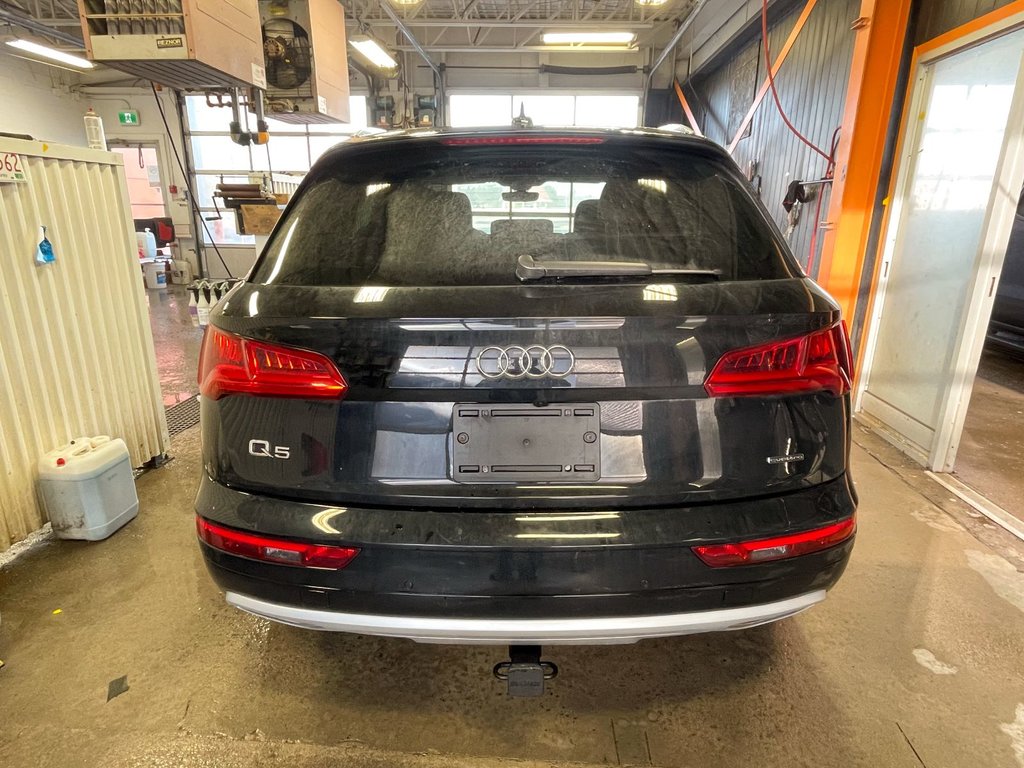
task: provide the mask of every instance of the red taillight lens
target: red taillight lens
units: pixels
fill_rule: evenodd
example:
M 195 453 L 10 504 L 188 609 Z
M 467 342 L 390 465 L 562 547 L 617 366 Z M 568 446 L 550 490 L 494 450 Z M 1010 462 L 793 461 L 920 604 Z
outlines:
M 315 352 L 264 343 L 227 333 L 209 325 L 204 336 L 199 367 L 199 384 L 202 395 L 214 400 L 229 394 L 250 394 L 258 396 L 339 399 L 347 390 L 347 382 L 330 359 Z
M 707 566 L 720 567 L 759 564 L 817 552 L 834 546 L 852 537 L 856 530 L 855 515 L 847 519 L 824 527 L 796 534 L 766 539 L 745 542 L 694 546 L 693 551 Z
M 449 138 L 441 141 L 442 145 L 453 146 L 490 145 L 548 145 L 552 144 L 571 145 L 587 145 L 604 143 L 604 138 L 600 137 L 576 136 L 488 136 L 484 137 Z
M 197 534 L 201 540 L 216 549 L 235 555 L 261 561 L 294 566 L 337 570 L 345 567 L 360 553 L 358 548 L 323 545 L 268 538 L 217 525 L 201 517 L 196 516 Z
M 838 396 L 850 391 L 852 379 L 852 362 L 848 337 L 845 324 L 838 323 L 830 328 L 803 336 L 780 340 L 727 352 L 718 362 L 705 382 L 705 390 L 713 397 L 783 394 L 826 390 Z

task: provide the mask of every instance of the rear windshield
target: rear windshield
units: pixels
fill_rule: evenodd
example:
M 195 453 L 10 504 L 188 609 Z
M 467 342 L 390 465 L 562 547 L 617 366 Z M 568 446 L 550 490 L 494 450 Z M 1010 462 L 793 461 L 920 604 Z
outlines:
M 741 183 L 717 160 L 683 148 L 639 144 L 448 146 L 431 141 L 341 154 L 318 169 L 287 212 L 251 278 L 256 283 L 341 286 L 446 286 L 515 285 L 517 260 L 525 254 L 538 261 L 643 261 L 655 269 L 714 270 L 720 280 L 752 280 L 790 277 L 793 273 L 779 244 Z

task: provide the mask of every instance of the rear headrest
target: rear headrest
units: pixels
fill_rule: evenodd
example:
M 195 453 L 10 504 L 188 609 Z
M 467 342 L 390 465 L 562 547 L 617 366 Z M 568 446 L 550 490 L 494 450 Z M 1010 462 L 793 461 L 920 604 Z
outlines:
M 384 282 L 401 281 L 407 284 L 427 284 L 436 278 L 436 271 L 441 267 L 456 275 L 461 270 L 472 270 L 477 260 L 476 238 L 472 223 L 472 207 L 467 195 L 414 182 L 407 182 L 397 187 L 387 199 L 385 238 L 385 246 L 374 277 Z
M 609 252 L 628 258 L 659 261 L 669 259 L 678 259 L 686 247 L 686 242 L 678 228 L 677 216 L 681 212 L 673 210 L 665 191 L 650 187 L 633 180 L 616 180 L 607 182 L 599 202 L 599 218 L 604 227 Z
M 599 211 L 600 201 L 595 199 L 593 200 L 584 200 L 577 205 L 574 218 L 574 231 L 584 236 L 603 233 L 603 228 L 600 221 L 600 215 Z
M 503 236 L 535 236 L 552 235 L 554 231 L 553 226 L 553 221 L 545 219 L 500 219 L 492 222 L 490 231 L 492 235 Z
M 472 228 L 472 208 L 468 195 L 447 190 L 442 190 L 412 183 L 407 183 L 402 185 L 391 194 L 388 204 L 389 220 L 402 221 L 406 225 L 411 219 L 418 226 L 433 230 L 441 229 L 452 231 Z

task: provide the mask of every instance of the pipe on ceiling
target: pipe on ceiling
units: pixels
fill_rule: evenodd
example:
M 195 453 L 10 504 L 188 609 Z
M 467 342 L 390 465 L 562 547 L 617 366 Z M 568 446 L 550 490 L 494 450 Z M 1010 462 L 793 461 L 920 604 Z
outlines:
M 81 38 L 71 34 L 49 26 L 43 22 L 32 17 L 20 9 L 6 3 L 0 0 L 0 21 L 15 25 L 60 42 L 75 46 L 80 49 L 84 48 L 84 44 Z
M 438 103 L 442 126 L 446 121 L 446 98 L 443 72 L 440 66 L 433 61 L 402 19 L 396 13 L 389 3 L 385 1 L 380 3 L 381 8 L 391 19 L 398 29 L 433 71 L 436 79 L 438 91 Z
M 635 66 L 591 67 L 579 67 L 542 64 L 536 69 L 542 74 L 580 75 L 585 76 L 607 76 L 636 74 L 641 69 Z
M 664 62 L 678 44 L 705 4 L 708 0 L 698 0 L 682 22 L 650 68 L 644 87 L 643 95 L 644 113 L 646 118 L 648 96 L 654 76 L 657 70 Z

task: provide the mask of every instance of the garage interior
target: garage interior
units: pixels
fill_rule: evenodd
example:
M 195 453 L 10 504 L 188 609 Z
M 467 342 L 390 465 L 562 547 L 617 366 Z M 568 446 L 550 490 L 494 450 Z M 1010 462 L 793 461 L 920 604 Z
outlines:
M 1024 768 L 1024 201 L 1024 0 L 190 0 L 125 4 L 118 0 L 0 0 L 0 468 L 0 766 L 314 765 L 458 767 L 584 765 L 1000 766 Z M 821 606 L 778 623 L 738 631 L 551 650 L 561 672 L 540 698 L 512 698 L 490 670 L 506 656 L 502 647 L 421 644 L 399 639 L 310 631 L 271 622 L 231 608 L 208 576 L 195 537 L 195 499 L 201 473 L 197 364 L 209 309 L 252 267 L 291 194 L 321 155 L 337 143 L 392 130 L 510 126 L 522 116 L 539 125 L 690 131 L 726 147 L 806 270 L 842 307 L 854 355 L 852 474 L 859 494 L 858 541 L 845 576 Z M 101 434 L 125 441 L 139 501 L 137 518 L 103 541 L 74 541 L 55 536 L 38 491 L 40 457 L 78 438 Z M 577 214 L 570 205 L 547 213 L 569 232 Z M 141 54 L 135 37 L 157 37 L 158 52 Z M 473 216 L 488 224 L 501 213 L 482 209 Z

